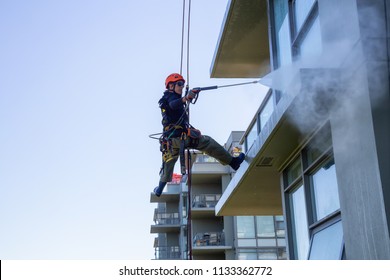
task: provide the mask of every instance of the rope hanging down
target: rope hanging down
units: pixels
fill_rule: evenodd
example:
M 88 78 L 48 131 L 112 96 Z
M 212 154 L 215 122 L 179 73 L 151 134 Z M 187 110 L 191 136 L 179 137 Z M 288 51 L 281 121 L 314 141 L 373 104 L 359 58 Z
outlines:
M 187 46 L 186 55 L 186 71 L 187 76 L 186 78 L 188 87 L 190 79 L 189 70 L 189 51 L 190 43 L 189 45 L 190 35 L 190 24 L 191 16 L 190 18 L 191 12 L 191 0 L 189 0 L 188 6 L 187 27 L 187 37 L 186 48 Z M 180 73 L 183 77 L 183 67 L 184 61 L 183 59 L 184 55 L 185 27 L 186 1 L 184 0 L 183 1 L 182 23 L 182 28 L 181 37 L 182 35 L 181 42 L 181 50 L 180 69 Z
M 188 209 L 187 214 L 187 237 L 188 259 L 192 261 L 192 220 L 191 207 L 192 209 L 191 202 L 192 202 L 191 195 L 191 188 L 192 182 L 191 184 L 192 179 L 191 168 L 191 156 L 190 149 L 187 148 L 187 163 L 186 161 L 188 178 L 187 181 L 188 190 L 187 205 Z M 187 67 L 187 82 L 185 94 L 186 95 L 188 94 L 190 81 L 189 68 L 189 49 L 190 27 L 191 1 L 191 0 L 189 0 L 188 9 L 187 33 L 187 53 L 186 51 L 187 59 L 186 65 Z M 183 25 L 182 36 L 182 55 L 184 47 L 183 45 L 184 39 L 184 24 L 185 0 L 183 0 L 183 22 L 182 27 Z M 185 110 L 188 116 L 188 122 L 190 121 L 189 106 L 191 103 L 189 100 L 186 105 Z M 182 70 L 183 58 L 181 60 L 181 72 Z

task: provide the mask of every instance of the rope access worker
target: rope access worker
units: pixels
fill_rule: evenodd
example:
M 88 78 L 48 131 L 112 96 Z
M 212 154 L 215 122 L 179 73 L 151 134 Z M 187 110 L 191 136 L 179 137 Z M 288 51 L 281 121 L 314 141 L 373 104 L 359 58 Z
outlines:
M 173 173 L 175 164 L 180 154 L 181 162 L 182 174 L 185 174 L 184 155 L 185 148 L 193 148 L 205 153 L 215 158 L 223 165 L 230 165 L 234 170 L 238 170 L 246 155 L 242 152 L 238 157 L 234 157 L 212 138 L 206 135 L 201 135 L 200 131 L 196 129 L 189 124 L 188 115 L 186 108 L 186 104 L 196 97 L 198 91 L 190 90 L 186 96 L 182 96 L 185 80 L 179 73 L 172 73 L 166 79 L 165 84 L 166 90 L 159 102 L 162 115 L 163 134 L 160 139 L 161 149 L 163 161 L 160 173 L 160 179 L 159 184 L 154 190 L 154 194 L 159 197 L 163 191 L 166 184 L 172 180 Z

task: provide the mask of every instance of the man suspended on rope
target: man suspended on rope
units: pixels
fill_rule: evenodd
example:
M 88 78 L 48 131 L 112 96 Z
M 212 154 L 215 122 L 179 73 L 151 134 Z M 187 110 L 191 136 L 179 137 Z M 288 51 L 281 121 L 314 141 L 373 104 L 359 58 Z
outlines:
M 184 78 L 180 74 L 174 73 L 166 78 L 165 84 L 166 90 L 159 102 L 163 119 L 162 118 L 163 133 L 160 139 L 161 149 L 163 161 L 160 173 L 160 179 L 159 184 L 154 190 L 155 195 L 159 197 L 163 191 L 166 184 L 172 180 L 175 164 L 180 155 L 182 174 L 185 174 L 184 151 L 187 148 L 192 148 L 203 152 L 215 158 L 223 165 L 230 165 L 234 170 L 238 169 L 245 158 L 245 154 L 241 153 L 238 157 L 234 157 L 212 138 L 209 136 L 201 135 L 200 131 L 194 128 L 190 125 L 188 120 L 187 103 L 196 97 L 197 92 L 193 90 L 189 92 L 186 96 L 182 96 L 185 82 Z

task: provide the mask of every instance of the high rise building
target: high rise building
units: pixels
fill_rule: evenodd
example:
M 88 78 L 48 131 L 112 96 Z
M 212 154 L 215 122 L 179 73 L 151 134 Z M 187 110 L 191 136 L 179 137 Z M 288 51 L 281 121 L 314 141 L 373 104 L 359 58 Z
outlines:
M 269 86 L 270 90 L 246 130 L 241 142 L 248 158 L 229 183 L 216 206 L 217 216 L 260 215 L 283 215 L 286 223 L 287 254 L 289 259 L 390 259 L 390 121 L 389 66 L 390 40 L 390 0 L 230 0 L 228 5 L 211 68 L 211 78 L 261 78 L 260 82 Z

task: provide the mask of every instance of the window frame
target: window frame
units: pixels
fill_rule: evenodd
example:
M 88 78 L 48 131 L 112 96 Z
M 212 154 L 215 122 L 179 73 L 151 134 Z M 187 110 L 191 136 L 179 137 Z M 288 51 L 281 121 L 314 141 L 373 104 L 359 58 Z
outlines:
M 295 7 L 294 7 L 296 0 L 289 0 L 289 4 L 290 26 L 291 46 L 292 60 L 295 61 L 300 55 L 300 46 L 306 37 L 312 26 L 315 21 L 319 15 L 318 0 L 316 0 L 313 4 L 301 26 L 299 30 L 296 29 L 296 20 Z
M 315 224 L 318 224 L 316 225 L 311 225 L 312 231 L 309 247 L 308 256 L 308 260 L 310 260 L 310 256 L 312 252 L 312 249 L 315 235 L 321 231 L 329 227 L 338 222 L 342 223 L 341 214 L 342 213 L 335 213 L 331 215 L 329 215 L 327 220 L 323 220 Z M 345 245 L 344 238 L 342 238 L 341 244 L 338 260 L 341 260 L 345 258 Z
M 292 194 L 301 184 L 304 192 L 306 211 L 306 215 L 309 237 L 309 244 L 306 259 L 308 258 L 311 251 L 314 235 L 318 232 L 338 221 L 341 221 L 341 212 L 340 207 L 336 210 L 317 221 L 315 211 L 316 211 L 313 191 L 311 179 L 311 176 L 324 165 L 328 161 L 334 159 L 333 150 L 333 145 L 331 139 L 331 130 L 329 122 L 327 122 L 314 133 L 306 143 L 288 163 L 281 174 L 281 180 L 284 199 L 285 213 L 285 221 L 287 228 L 286 235 L 287 246 L 289 253 L 290 259 L 298 259 L 298 253 L 296 248 L 294 223 L 291 199 Z M 307 155 L 308 151 L 319 138 L 324 138 L 329 136 L 330 142 L 325 144 L 330 145 L 322 150 L 315 160 L 309 163 Z M 300 160 L 301 168 L 301 175 L 289 182 L 287 174 L 289 170 L 289 168 L 295 164 L 297 160 Z M 340 255 L 340 260 L 344 255 L 344 239 L 342 236 L 342 252 Z M 335 165 L 337 169 L 336 162 Z
M 235 231 L 235 246 L 237 251 L 236 258 L 238 259 L 240 251 L 250 250 L 254 250 L 257 255 L 258 260 L 259 258 L 259 254 L 266 250 L 272 250 L 276 252 L 277 259 L 283 259 L 283 256 L 287 256 L 286 233 L 282 236 L 279 236 L 276 231 L 277 224 L 283 222 L 285 226 L 285 221 L 284 216 L 280 215 L 267 215 L 272 217 L 273 224 L 274 230 L 274 236 L 268 237 L 258 237 L 258 218 L 263 216 L 246 216 L 244 217 L 251 218 L 254 226 L 254 238 L 248 237 L 238 238 L 238 218 L 243 216 L 236 216 L 234 220 L 235 228 L 234 233 Z M 274 241 L 276 245 L 262 246 L 259 245 L 262 240 L 269 241 Z M 252 246 L 253 245 L 239 245 L 240 241 L 254 241 L 256 245 Z M 282 217 L 281 221 L 278 217 Z M 285 241 L 280 241 L 283 239 Z

